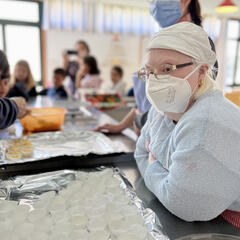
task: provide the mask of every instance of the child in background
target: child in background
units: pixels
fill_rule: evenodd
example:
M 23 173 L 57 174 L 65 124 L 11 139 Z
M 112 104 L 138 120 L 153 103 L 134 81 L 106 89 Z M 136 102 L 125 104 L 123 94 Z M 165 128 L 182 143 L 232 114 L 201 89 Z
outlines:
M 77 74 L 76 83 L 76 87 L 79 88 L 100 88 L 102 81 L 99 75 L 100 75 L 100 71 L 98 68 L 97 62 L 95 58 L 91 56 L 85 56 L 83 59 L 83 64 L 81 65 L 79 70 Z
M 111 72 L 111 78 L 112 84 L 111 89 L 116 91 L 120 96 L 124 96 L 125 94 L 125 84 L 122 79 L 123 75 L 123 69 L 119 66 L 113 66 Z
M 17 63 L 14 70 L 13 79 L 12 77 L 13 88 L 11 88 L 8 94 L 8 97 L 23 97 L 27 100 L 31 97 L 35 97 L 38 95 L 37 94 L 35 86 L 35 82 L 32 75 L 31 70 L 28 63 L 26 61 L 22 60 L 18 62 Z
M 38 94 L 43 95 L 58 99 L 67 98 L 67 93 L 63 85 L 63 83 L 65 79 L 66 74 L 64 70 L 62 68 L 58 68 L 54 70 L 53 80 L 54 86 L 54 87 L 42 90 L 42 91 Z

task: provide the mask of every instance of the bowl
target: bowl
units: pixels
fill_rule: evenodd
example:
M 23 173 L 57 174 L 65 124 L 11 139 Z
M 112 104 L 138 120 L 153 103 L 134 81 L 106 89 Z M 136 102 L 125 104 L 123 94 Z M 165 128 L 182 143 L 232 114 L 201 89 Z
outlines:
M 20 120 L 21 123 L 23 127 L 26 132 L 38 132 L 55 131 L 60 130 L 64 122 L 66 111 L 65 109 L 52 107 L 47 107 L 49 108 L 31 108 L 31 113 Z

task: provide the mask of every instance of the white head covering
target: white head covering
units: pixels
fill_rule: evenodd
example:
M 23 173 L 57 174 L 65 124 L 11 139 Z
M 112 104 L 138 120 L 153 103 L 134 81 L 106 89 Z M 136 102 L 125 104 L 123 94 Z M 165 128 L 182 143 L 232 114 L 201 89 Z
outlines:
M 211 49 L 211 47 L 207 33 L 205 32 L 203 28 L 197 25 L 190 22 L 182 22 L 163 29 L 153 37 L 148 46 L 148 50 L 153 49 L 159 49 L 157 48 L 175 50 L 179 52 L 187 55 L 195 59 L 197 62 L 209 64 L 211 66 L 213 66 L 216 60 L 216 55 Z

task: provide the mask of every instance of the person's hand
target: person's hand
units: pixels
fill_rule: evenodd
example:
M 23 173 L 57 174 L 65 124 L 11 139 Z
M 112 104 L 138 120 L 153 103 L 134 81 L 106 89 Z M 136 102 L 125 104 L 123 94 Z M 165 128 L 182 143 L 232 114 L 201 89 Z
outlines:
M 146 148 L 149 153 L 149 156 L 148 161 L 149 165 L 153 163 L 155 160 L 156 162 L 156 160 L 155 156 L 151 153 L 149 145 L 150 145 L 150 141 L 148 139 L 146 142 Z
M 149 149 L 150 141 L 148 140 L 146 140 L 146 148 L 149 153 L 150 153 L 150 147 Z
M 84 62 L 83 63 L 83 58 L 79 57 L 78 60 L 79 65 L 82 66 Z
M 81 64 L 80 67 L 80 69 L 79 69 L 77 74 L 81 77 L 83 77 L 89 72 L 89 68 L 84 64 Z
M 68 63 L 69 61 L 69 55 L 67 54 L 67 50 L 64 50 L 62 53 L 62 55 L 64 62 Z
M 134 121 L 133 123 L 133 129 L 135 133 L 137 136 L 138 138 L 140 136 L 141 132 L 141 131 L 136 125 Z
M 149 156 L 148 161 L 149 165 L 156 161 L 156 159 L 151 152 L 149 152 Z
M 27 109 L 27 104 L 25 99 L 21 97 L 14 97 L 9 99 L 13 100 L 15 102 L 18 108 L 18 118 L 22 118 L 28 114 L 31 112 L 29 111 L 31 110 Z
M 110 124 L 105 124 L 101 126 L 100 126 L 93 130 L 96 131 L 100 131 L 104 132 L 106 131 L 110 133 L 119 133 L 123 130 L 121 125 L 120 124 L 116 125 Z
M 81 88 L 81 81 L 88 72 L 87 67 L 84 65 L 80 65 L 80 68 L 77 72 L 76 78 L 76 82 L 75 85 L 76 83 L 76 88 Z

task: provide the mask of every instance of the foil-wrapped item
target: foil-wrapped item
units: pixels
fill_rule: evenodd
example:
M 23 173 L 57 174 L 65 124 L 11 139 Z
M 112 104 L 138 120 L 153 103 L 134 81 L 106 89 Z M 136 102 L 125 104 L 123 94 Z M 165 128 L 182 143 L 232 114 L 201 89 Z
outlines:
M 87 155 L 90 153 L 101 155 L 116 153 L 124 152 L 124 147 L 120 145 L 117 145 L 102 133 L 90 131 L 76 131 L 74 132 L 50 132 L 34 134 L 26 138 L 32 145 L 33 151 L 31 156 L 18 158 L 9 160 L 6 157 L 6 153 L 8 146 L 12 140 L 4 140 L 0 141 L 0 164 L 13 164 L 17 163 L 30 162 L 38 160 L 43 160 L 48 159 L 53 157 L 64 156 L 82 156 Z
M 41 174 L 25 176 L 20 176 L 3 181 L 0 181 L 0 199 L 8 200 L 19 201 L 24 199 L 33 201 L 39 199 L 40 195 L 46 192 L 52 191 L 56 192 L 56 193 L 64 188 L 68 185 L 70 181 L 76 180 L 76 172 L 69 170 L 63 170 Z
M 77 179 L 78 171 L 63 170 L 65 171 L 60 171 L 41 174 L 28 176 L 22 176 L 0 182 L 0 196 L 2 199 L 9 200 L 19 201 L 20 203 L 29 204 L 34 207 L 34 201 L 41 201 L 41 195 L 48 192 L 52 191 L 58 193 L 63 189 L 67 188 L 68 184 Z M 161 232 L 157 217 L 155 213 L 151 209 L 145 208 L 144 204 L 138 197 L 136 193 L 130 183 L 124 175 L 119 169 L 113 168 L 114 174 L 112 175 L 120 180 L 120 187 L 125 191 L 126 195 L 130 200 L 132 204 L 134 204 L 143 218 L 149 232 L 152 237 L 151 239 L 162 240 L 168 240 L 169 238 Z M 90 171 L 102 171 L 107 169 L 103 167 L 89 170 Z M 2 195 L 4 192 L 5 196 Z

